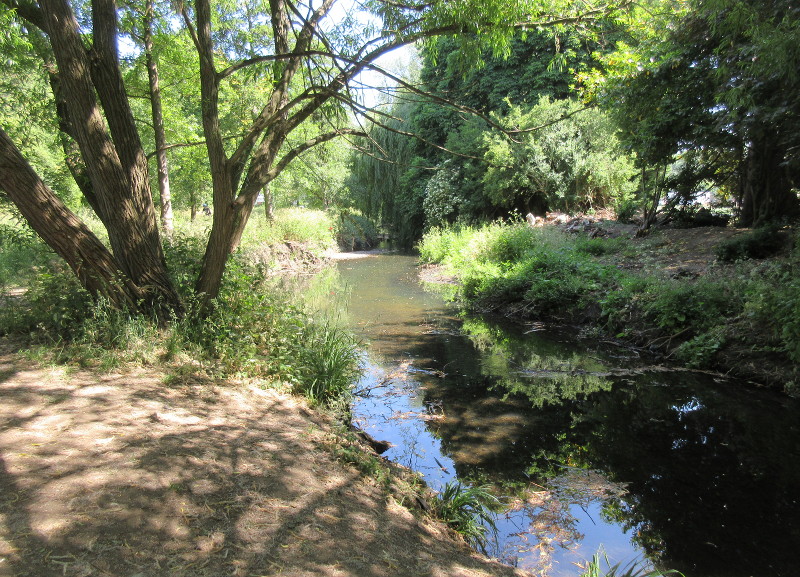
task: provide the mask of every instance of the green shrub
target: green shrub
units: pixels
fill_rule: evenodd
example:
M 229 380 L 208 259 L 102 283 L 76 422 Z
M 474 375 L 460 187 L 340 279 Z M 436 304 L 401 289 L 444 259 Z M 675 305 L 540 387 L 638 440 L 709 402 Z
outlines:
M 691 368 L 697 368 L 709 365 L 713 357 L 717 352 L 725 343 L 726 339 L 724 333 L 723 327 L 720 326 L 698 335 L 678 346 L 675 352 L 676 358 Z
M 377 245 L 378 232 L 374 222 L 357 212 L 351 211 L 345 211 L 341 213 L 337 223 L 337 230 L 336 239 L 339 246 L 342 250 L 363 250 L 371 248 Z
M 719 261 L 726 262 L 748 259 L 760 259 L 773 256 L 784 250 L 787 244 L 787 237 L 780 229 L 774 226 L 767 226 L 729 239 L 719 244 L 715 252 Z
M 579 253 L 595 256 L 599 256 L 616 253 L 620 251 L 622 247 L 622 239 L 618 238 L 613 239 L 599 238 L 590 238 L 582 236 L 575 239 L 575 251 Z
M 640 209 L 640 202 L 634 195 L 625 195 L 620 198 L 616 204 L 615 208 L 616 218 L 618 222 L 625 223 L 632 223 L 637 213 Z
M 751 280 L 747 293 L 746 311 L 759 326 L 771 332 L 775 341 L 793 362 L 800 363 L 800 246 L 794 252 L 790 262 L 767 269 L 762 276 Z
M 113 307 L 102 299 L 94 300 L 80 287 L 74 274 L 62 265 L 38 271 L 18 306 L 0 308 L 0 332 L 33 333 L 40 340 L 60 343 L 56 353 L 66 358 L 107 368 L 126 362 L 149 362 L 156 358 L 174 358 L 179 355 L 195 359 L 197 366 L 220 377 L 249 376 L 288 383 L 298 391 L 308 394 L 316 403 L 333 404 L 340 395 L 346 395 L 358 372 L 360 353 L 353 337 L 345 329 L 334 327 L 318 314 L 312 318 L 302 310 L 294 295 L 271 284 L 258 267 L 250 263 L 244 253 L 238 252 L 230 259 L 219 296 L 207 309 L 191 291 L 204 251 L 204 232 L 194 234 L 177 233 L 165 248 L 171 271 L 183 296 L 186 312 L 164 328 L 149 319 Z
M 244 247 L 257 245 L 263 243 L 271 245 L 288 241 L 302 243 L 312 250 L 320 253 L 336 247 L 336 224 L 331 216 L 324 211 L 299 208 L 276 209 L 274 219 L 270 221 L 256 216 L 250 220 L 243 236 L 242 243 Z
M 26 286 L 42 267 L 46 267 L 55 259 L 55 255 L 27 224 L 15 221 L 0 222 L 0 288 L 11 286 Z
M 673 333 L 690 330 L 693 334 L 697 334 L 720 322 L 722 318 L 729 316 L 742 305 L 729 290 L 722 290 L 719 284 L 706 281 L 693 282 L 682 280 L 665 281 L 651 284 L 643 308 L 646 313 L 653 321 L 656 326 Z
M 91 315 L 91 297 L 80 285 L 74 274 L 66 266 L 56 262 L 45 268 L 34 267 L 31 272 L 35 275 L 29 282 L 27 292 L 18 301 L 15 306 L 4 306 L 0 312 L 0 332 L 36 334 L 54 342 L 78 337 L 81 332 L 81 323 Z

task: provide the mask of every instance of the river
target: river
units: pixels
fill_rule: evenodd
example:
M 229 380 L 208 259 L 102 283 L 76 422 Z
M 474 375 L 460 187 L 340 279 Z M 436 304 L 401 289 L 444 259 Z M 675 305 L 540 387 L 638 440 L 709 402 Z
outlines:
M 800 562 L 800 402 L 716 376 L 668 369 L 632 350 L 579 333 L 578 329 L 504 323 L 497 319 L 462 317 L 437 293 L 419 284 L 415 257 L 391 254 L 338 262 L 338 294 L 347 294 L 346 320 L 364 342 L 364 372 L 353 407 L 354 422 L 375 437 L 394 444 L 383 456 L 419 472 L 431 488 L 438 491 L 450 480 L 491 485 L 506 505 L 496 515 L 497 535 L 489 540 L 486 553 L 507 563 L 552 577 L 578 575 L 577 565 L 602 549 L 611 562 L 680 570 L 686 577 L 779 577 L 796 575 Z

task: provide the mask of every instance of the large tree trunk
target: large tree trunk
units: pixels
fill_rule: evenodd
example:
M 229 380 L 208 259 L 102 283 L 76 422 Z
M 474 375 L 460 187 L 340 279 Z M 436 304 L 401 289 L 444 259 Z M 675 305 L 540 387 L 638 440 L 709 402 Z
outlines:
M 800 214 L 800 205 L 796 194 L 792 189 L 792 185 L 784 159 L 784 150 L 777 146 L 775 137 L 759 131 L 749 146 L 741 173 L 741 211 L 739 221 L 740 226 L 758 227 L 763 225 L 793 218 Z
M 116 263 L 132 284 L 140 289 L 143 307 L 153 309 L 162 319 L 181 308 L 180 300 L 168 274 L 158 231 L 157 220 L 150 192 L 147 163 L 122 82 L 116 50 L 116 8 L 112 0 L 97 0 L 93 6 L 94 42 L 91 60 L 87 55 L 78 23 L 66 0 L 42 0 L 41 4 L 48 32 L 58 66 L 62 92 L 76 140 L 85 164 L 97 202 L 98 215 L 106 227 Z M 98 104 L 95 94 L 99 96 L 103 111 Z
M 0 187 L 9 197 L 29 224 L 50 247 L 65 260 L 87 290 L 96 296 L 103 295 L 118 306 L 135 310 L 142 299 L 143 292 L 131 283 L 126 281 L 122 271 L 118 268 L 112 255 L 80 219 L 69 210 L 50 188 L 44 184 L 4 131 L 0 127 Z
M 153 0 L 147 0 L 145 9 L 144 26 L 144 34 L 145 54 L 148 72 L 151 106 L 156 149 L 157 172 L 161 206 L 161 223 L 162 229 L 167 235 L 171 236 L 173 232 L 173 215 L 168 167 L 166 152 L 166 141 L 158 69 L 153 53 L 152 25 L 153 21 Z

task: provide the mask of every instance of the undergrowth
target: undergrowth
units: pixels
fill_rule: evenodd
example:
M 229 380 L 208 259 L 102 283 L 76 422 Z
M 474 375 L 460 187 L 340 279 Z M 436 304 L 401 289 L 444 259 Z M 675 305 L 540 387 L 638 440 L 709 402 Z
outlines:
M 673 278 L 662 273 L 627 270 L 617 266 L 616 254 L 630 255 L 633 246 L 624 239 L 595 238 L 565 233 L 554 227 L 535 229 L 520 223 L 497 222 L 486 226 L 430 230 L 418 247 L 423 262 L 440 264 L 460 281 L 454 297 L 466 308 L 510 314 L 518 318 L 590 323 L 609 334 L 661 352 L 693 368 L 714 368 L 720 353 L 733 345 L 751 354 L 766 353 L 782 355 L 793 363 L 800 361 L 800 247 L 795 247 L 790 257 L 761 262 L 745 261 L 711 269 L 705 276 Z M 753 234 L 761 242 L 775 237 L 772 232 Z M 781 383 L 790 392 L 798 387 L 791 381 Z M 788 232 L 782 231 L 781 242 L 785 244 Z
M 79 285 L 73 273 L 55 258 L 36 268 L 25 281 L 25 295 L 5 298 L 14 300 L 0 308 L 0 334 L 24 335 L 33 343 L 48 349 L 55 360 L 108 370 L 127 364 L 173 366 L 183 371 L 187 365 L 216 378 L 251 378 L 287 385 L 316 404 L 334 405 L 347 395 L 359 371 L 360 351 L 353 335 L 320 312 L 311 314 L 291 291 L 282 289 L 248 258 L 247 246 L 232 257 L 226 272 L 221 293 L 208 310 L 203 310 L 192 289 L 202 259 L 207 232 L 203 227 L 182 226 L 164 247 L 171 273 L 182 297 L 187 312 L 164 327 L 153 320 L 115 308 L 105 301 L 93 299 Z M 304 225 L 300 214 L 292 213 L 295 221 L 281 224 L 282 230 L 292 230 L 292 239 L 299 240 L 306 234 L 322 249 L 330 246 L 334 235 L 329 221 L 313 211 Z M 33 252 L 43 250 L 36 236 L 25 236 L 24 241 Z M 274 237 L 259 238 L 257 228 L 247 240 L 251 245 L 266 240 L 274 241 Z M 0 266 L 8 266 L 11 254 L 3 250 Z M 259 229 L 265 234 L 275 234 L 274 227 Z

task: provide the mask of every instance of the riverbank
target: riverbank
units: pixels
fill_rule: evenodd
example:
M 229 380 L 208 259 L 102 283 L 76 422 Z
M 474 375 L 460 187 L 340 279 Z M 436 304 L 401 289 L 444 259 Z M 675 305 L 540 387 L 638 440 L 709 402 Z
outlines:
M 718 255 L 727 247 L 737 248 L 752 236 L 751 231 L 724 227 L 660 228 L 638 239 L 633 226 L 591 219 L 564 219 L 536 229 L 523 225 L 493 225 L 479 229 L 434 232 L 422 241 L 422 256 L 429 264 L 422 278 L 454 285 L 453 295 L 466 309 L 503 315 L 518 321 L 570 325 L 583 332 L 617 340 L 684 367 L 713 371 L 797 396 L 800 373 L 792 356 L 797 354 L 796 316 L 797 252 L 792 250 L 793 231 L 779 231 L 784 246 L 768 257 L 722 261 Z
M 57 365 L 39 366 L 18 354 L 12 341 L 0 340 L 0 475 L 0 574 L 18 577 L 127 575 L 141 577 L 288 575 L 293 576 L 519 576 L 523 573 L 479 556 L 422 511 L 406 475 L 368 453 L 331 420 L 294 396 L 250 382 L 214 379 L 187 366 L 180 379 L 153 368 L 131 367 L 104 373 Z

